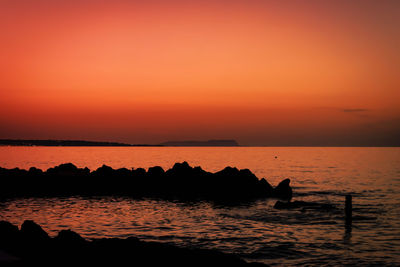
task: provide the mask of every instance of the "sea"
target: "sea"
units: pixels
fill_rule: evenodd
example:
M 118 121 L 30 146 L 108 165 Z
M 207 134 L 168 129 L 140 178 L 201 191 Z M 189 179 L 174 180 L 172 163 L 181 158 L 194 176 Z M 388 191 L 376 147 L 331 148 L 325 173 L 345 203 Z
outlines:
M 137 199 L 126 197 L 70 197 L 9 199 L 0 201 L 0 220 L 6 220 L 20 226 L 24 220 L 33 220 L 42 226 L 52 237 L 61 229 L 72 229 L 88 239 L 109 237 L 125 238 L 134 235 L 142 240 L 168 243 L 184 247 L 216 249 L 228 253 L 233 253 L 249 262 L 259 262 L 274 266 L 292 266 L 297 265 L 320 266 L 366 265 L 387 266 L 400 266 L 400 148 L 318 147 L 35 147 L 1 146 L 0 151 L 0 167 L 28 169 L 33 166 L 44 170 L 69 161 L 79 167 L 89 167 L 92 171 L 105 164 L 114 168 L 147 168 L 158 165 L 166 170 L 172 167 L 174 163 L 186 161 L 192 166 L 201 166 L 205 171 L 216 172 L 228 166 L 251 170 L 258 178 L 265 178 L 274 187 L 283 179 L 290 178 L 293 191 L 293 201 L 299 200 L 335 205 L 333 210 L 321 210 L 303 209 L 283 210 L 273 209 L 277 199 L 263 199 L 245 203 L 219 204 L 205 201 L 197 202 L 168 201 L 157 199 Z M 346 195 L 353 195 L 353 219 L 351 227 L 345 227 L 344 204 Z

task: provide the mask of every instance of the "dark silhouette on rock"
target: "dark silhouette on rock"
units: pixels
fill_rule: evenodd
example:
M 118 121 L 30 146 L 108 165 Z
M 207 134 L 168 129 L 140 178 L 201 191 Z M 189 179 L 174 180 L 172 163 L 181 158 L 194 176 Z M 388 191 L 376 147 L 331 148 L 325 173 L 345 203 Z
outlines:
M 29 171 L 18 169 L 8 169 L 0 168 L 0 198 L 23 197 L 72 196 L 76 195 L 87 196 L 114 196 L 151 197 L 165 199 L 226 201 L 246 201 L 264 198 L 277 198 L 291 200 L 292 192 L 289 179 L 285 179 L 274 189 L 263 177 L 260 181 L 249 169 L 239 169 L 232 167 L 227 167 L 219 172 L 213 173 L 205 171 L 200 167 L 192 167 L 186 162 L 174 164 L 172 168 L 165 171 L 159 166 L 152 167 L 147 170 L 141 168 L 133 169 L 121 168 L 116 170 L 108 166 L 104 165 L 93 171 L 86 168 L 79 168 L 71 163 L 67 163 L 56 166 L 44 171 L 31 167 Z
M 15 260 L 12 262 L 2 262 L 0 257 L 0 265 L 17 266 L 208 266 L 212 265 L 219 266 L 264 266 L 263 264 L 246 262 L 235 255 L 223 253 L 215 250 L 182 248 L 172 245 L 153 242 L 145 242 L 133 237 L 122 239 L 113 238 L 95 239 L 91 241 L 86 240 L 76 233 L 70 230 L 66 230 L 60 231 L 56 237 L 51 238 L 42 230 L 40 226 L 31 221 L 25 221 L 19 232 L 18 227 L 6 222 L 0 222 L 0 251 L 4 251 L 8 257 Z M 25 245 L 25 239 L 28 232 L 31 244 Z M 3 236 L 10 237 L 4 240 Z

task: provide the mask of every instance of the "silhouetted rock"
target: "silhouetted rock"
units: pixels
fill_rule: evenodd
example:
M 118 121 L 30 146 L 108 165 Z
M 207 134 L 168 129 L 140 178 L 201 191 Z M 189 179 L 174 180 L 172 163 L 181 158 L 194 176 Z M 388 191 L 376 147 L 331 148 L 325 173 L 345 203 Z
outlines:
M 262 186 L 265 191 L 267 195 L 272 196 L 273 194 L 273 190 L 274 190 L 272 186 L 267 182 L 265 178 L 262 178 L 260 181 L 261 186 Z
M 113 174 L 114 173 L 114 169 L 111 167 L 104 164 L 103 165 L 93 172 L 93 174 L 101 175 L 104 176 L 108 176 Z
M 0 236 L 1 236 L 3 240 L 5 236 L 8 235 L 13 236 L 17 234 L 19 230 L 17 226 L 14 225 L 7 221 L 0 221 Z
M 168 173 L 176 175 L 181 175 L 188 174 L 192 169 L 186 161 L 185 162 L 179 163 L 175 163 L 173 167 L 168 171 L 166 172 L 170 172 Z
M 127 176 L 131 175 L 131 171 L 126 168 L 120 168 L 115 171 L 116 176 Z
M 59 242 L 67 243 L 72 245 L 81 244 L 86 242 L 86 240 L 80 236 L 80 235 L 75 232 L 71 230 L 61 230 L 58 234 L 58 235 L 53 239 Z
M 164 175 L 165 173 L 165 172 L 162 167 L 158 166 L 153 166 L 155 167 L 150 167 L 148 170 L 147 174 L 150 176 L 155 177 L 160 177 Z
M 18 266 L 74 266 L 78 265 L 97 266 L 101 265 L 118 266 L 204 266 L 212 265 L 223 266 L 252 266 L 256 264 L 249 264 L 233 254 L 226 254 L 215 250 L 182 248 L 167 244 L 152 242 L 144 242 L 134 237 L 130 237 L 125 239 L 109 238 L 97 239 L 90 241 L 85 240 L 78 234 L 69 230 L 60 231 L 56 237 L 52 238 L 48 237 L 47 233 L 43 231 L 41 227 L 32 221 L 25 221 L 21 227 L 24 236 L 29 235 L 29 242 L 19 242 L 17 246 L 11 247 L 4 242 L 0 242 L 0 251 L 6 251 L 5 255 L 9 258 L 18 260 Z M 0 222 L 0 232 L 7 236 L 13 236 L 18 232 L 18 228 L 6 222 Z M 260 263 L 255 265 L 262 266 Z M 5 263 L 0 261 L 1 264 Z
M 44 172 L 33 167 L 29 171 L 18 169 L 8 169 L 0 168 L 0 180 L 3 184 L 0 188 L 0 198 L 15 197 L 50 196 L 71 196 L 75 195 L 94 196 L 108 195 L 138 197 L 152 197 L 166 199 L 196 200 L 229 201 L 239 202 L 272 197 L 286 199 L 291 199 L 292 193 L 288 179 L 284 180 L 274 189 L 264 178 L 260 180 L 248 169 L 238 169 L 234 167 L 227 167 L 220 171 L 213 173 L 205 171 L 200 167 L 192 167 L 186 162 L 174 164 L 172 168 L 165 171 L 160 166 L 150 167 L 147 172 L 144 168 L 131 169 L 123 168 L 115 170 L 111 167 L 104 165 L 92 172 L 87 168 L 79 168 L 71 163 L 67 163 L 51 168 Z
M 25 220 L 21 226 L 21 228 L 20 232 L 23 239 L 26 240 L 33 241 L 31 240 L 38 241 L 46 241 L 50 238 L 46 232 L 37 224 L 31 220 Z
M 78 169 L 74 164 L 70 163 L 65 163 L 63 164 L 58 165 L 60 166 L 56 166 L 47 170 L 48 173 L 75 173 L 79 170 Z
M 20 235 L 18 227 L 6 221 L 0 221 L 0 247 L 4 245 L 16 242 L 19 240 Z
M 274 190 L 274 196 L 277 198 L 288 199 L 289 201 L 292 197 L 292 189 L 289 184 L 290 184 L 290 179 L 286 179 L 282 181 L 278 184 L 278 185 Z
M 29 173 L 32 175 L 39 175 L 43 174 L 43 171 L 40 169 L 35 168 L 37 167 L 32 167 L 29 169 Z
M 144 176 L 146 174 L 146 170 L 143 168 L 138 168 L 132 171 L 134 175 L 140 176 Z

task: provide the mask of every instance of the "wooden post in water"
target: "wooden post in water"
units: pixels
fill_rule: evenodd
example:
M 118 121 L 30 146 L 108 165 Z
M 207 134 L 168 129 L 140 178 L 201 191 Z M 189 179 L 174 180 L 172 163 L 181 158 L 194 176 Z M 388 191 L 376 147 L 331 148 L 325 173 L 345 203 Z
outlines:
M 351 227 L 352 223 L 352 196 L 350 195 L 346 195 L 345 204 L 345 221 L 346 227 Z

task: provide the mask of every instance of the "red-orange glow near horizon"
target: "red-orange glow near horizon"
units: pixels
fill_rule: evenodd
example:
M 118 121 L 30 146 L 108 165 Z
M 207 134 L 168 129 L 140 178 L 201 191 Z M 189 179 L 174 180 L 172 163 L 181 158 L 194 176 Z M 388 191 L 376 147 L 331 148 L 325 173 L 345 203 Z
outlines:
M 400 79 L 398 73 L 400 65 L 400 34 L 400 3 L 396 1 L 377 1 L 334 2 L 308 1 L 301 4 L 285 4 L 280 1 L 147 1 L 77 1 L 67 2 L 38 0 L 34 3 L 27 1 L 0 1 L 0 125 L 0 138 L 42 138 L 106 140 L 134 143 L 157 143 L 172 139 L 236 138 L 240 143 L 250 145 L 285 144 L 295 140 L 331 140 L 351 142 L 363 135 L 365 140 L 388 139 L 400 134 Z

